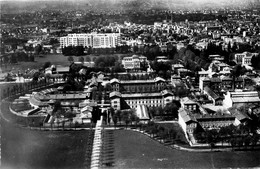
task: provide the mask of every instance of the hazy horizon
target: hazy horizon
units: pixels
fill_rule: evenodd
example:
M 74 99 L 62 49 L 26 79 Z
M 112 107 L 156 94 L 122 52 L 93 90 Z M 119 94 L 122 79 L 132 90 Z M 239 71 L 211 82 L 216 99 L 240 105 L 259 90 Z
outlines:
M 14 13 L 26 11 L 35 11 L 45 9 L 56 10 L 54 9 L 69 10 L 84 10 L 88 9 L 93 10 L 97 9 L 98 10 L 102 9 L 119 10 L 140 10 L 138 11 L 145 10 L 154 9 L 177 10 L 185 10 L 200 9 L 204 9 L 208 8 L 215 9 L 226 7 L 233 8 L 231 7 L 238 8 L 245 8 L 259 6 L 260 4 L 260 0 L 200 0 L 0 0 L 1 6 L 1 11 L 4 13 Z

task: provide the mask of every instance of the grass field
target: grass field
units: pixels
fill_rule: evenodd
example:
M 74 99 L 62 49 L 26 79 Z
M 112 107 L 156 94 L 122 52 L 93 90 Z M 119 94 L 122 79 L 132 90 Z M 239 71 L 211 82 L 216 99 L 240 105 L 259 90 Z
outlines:
M 80 169 L 81 168 L 89 168 L 90 164 L 91 151 L 92 143 L 89 136 L 91 131 L 76 131 L 56 132 L 47 131 L 49 132 L 38 131 L 20 128 L 5 123 L 2 126 L 2 168 L 11 169 L 50 169 L 65 168 L 69 169 L 74 168 Z
M 35 61 L 33 62 L 19 62 L 18 64 L 14 65 L 8 65 L 7 67 L 3 66 L 2 69 L 3 72 L 14 71 L 14 72 L 20 70 L 25 70 L 29 68 L 30 69 L 38 69 L 42 67 L 44 63 L 50 61 L 52 64 L 59 65 L 67 66 L 71 64 L 70 63 L 67 58 L 68 57 L 61 55 L 63 54 L 47 54 L 49 55 L 45 55 L 42 57 L 35 57 Z M 73 59 L 76 60 L 76 57 Z
M 260 160 L 259 162 L 260 151 L 246 152 L 224 152 L 202 153 L 186 152 L 168 148 L 157 142 L 142 134 L 131 131 L 121 130 L 117 130 L 115 133 L 115 164 L 114 168 L 143 168 L 141 169 L 148 168 L 239 168 L 237 167 L 243 168 L 256 167 L 256 166 L 260 167 Z
M 35 57 L 35 62 L 19 62 L 18 64 L 14 65 L 8 65 L 7 67 L 3 66 L 1 68 L 3 73 L 5 73 L 11 71 L 15 72 L 19 70 L 33 69 L 38 69 L 43 66 L 44 63 L 49 61 L 53 64 L 56 65 L 69 66 L 70 64 L 70 62 L 68 60 L 68 56 L 65 56 L 61 54 L 46 54 L 48 55 L 43 55 L 43 57 Z M 93 62 L 93 58 L 95 57 L 108 56 L 112 56 L 110 55 L 84 55 L 86 56 L 82 56 L 85 60 L 88 56 Z M 120 58 L 127 55 L 129 54 L 113 54 L 113 56 L 117 56 Z M 78 61 L 78 58 L 81 56 L 73 56 L 74 60 L 74 61 Z

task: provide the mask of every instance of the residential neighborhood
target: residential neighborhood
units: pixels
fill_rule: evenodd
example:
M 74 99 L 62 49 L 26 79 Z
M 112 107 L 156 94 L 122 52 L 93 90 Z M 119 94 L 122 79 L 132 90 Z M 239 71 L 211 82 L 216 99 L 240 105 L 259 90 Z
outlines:
M 67 168 L 163 168 L 239 168 L 260 167 L 259 160 L 253 159 L 259 155 L 260 141 L 260 8 L 258 1 L 242 2 L 228 6 L 202 9 L 198 5 L 205 2 L 197 2 L 198 7 L 180 9 L 175 6 L 164 8 L 166 1 L 150 1 L 146 3 L 137 1 L 118 2 L 95 2 L 49 2 L 36 4 L 30 1 L 31 6 L 17 7 L 15 3 L 7 2 L 3 3 L 5 8 L 1 14 L 0 94 L 1 102 L 1 135 L 3 132 L 3 154 L 0 160 L 4 167 L 15 168 L 20 165 L 24 168 Z M 38 159 L 28 152 L 13 150 L 10 145 L 15 143 L 15 136 L 18 145 L 25 145 L 35 153 L 41 151 L 47 155 Z M 173 155 L 180 154 L 179 161 L 187 156 L 188 164 L 182 163 L 172 167 Z M 241 162 L 236 163 L 225 163 L 218 157 L 211 157 L 219 151 L 229 162 L 231 157 Z M 216 159 L 209 164 L 193 162 L 193 155 L 196 162 L 210 157 Z M 69 159 L 72 155 L 73 159 L 60 164 L 57 159 Z M 126 143 L 126 139 L 137 151 L 130 150 Z M 7 11 L 11 8 L 23 9 L 26 11 Z M 128 155 L 131 160 L 137 160 L 136 165 L 130 162 Z M 159 159 L 168 159 L 160 165 Z M 35 160 L 25 161 L 27 156 Z M 234 154 L 238 151 L 244 152 L 239 155 Z M 42 145 L 51 146 L 50 150 Z M 247 152 L 250 159 L 245 158 Z M 129 10 L 137 6 L 136 10 Z M 16 160 L 12 162 L 12 155 Z M 164 157 L 163 152 L 169 155 Z M 150 157 L 142 159 L 146 155 Z

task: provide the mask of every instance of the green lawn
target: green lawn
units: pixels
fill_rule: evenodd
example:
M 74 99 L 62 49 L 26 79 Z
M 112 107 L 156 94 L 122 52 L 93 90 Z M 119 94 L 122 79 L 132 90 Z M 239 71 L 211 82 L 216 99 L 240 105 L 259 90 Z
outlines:
M 114 134 L 115 139 L 114 143 L 115 147 L 115 163 L 114 168 L 179 168 L 219 168 L 256 167 L 256 166 L 260 167 L 260 160 L 259 162 L 260 151 L 246 152 L 224 152 L 202 153 L 186 152 L 168 148 L 144 135 L 136 132 L 123 130 L 116 130 Z
M 68 60 L 68 56 L 65 56 L 61 54 L 46 54 L 48 55 L 44 55 L 41 57 L 35 57 L 35 62 L 19 62 L 18 64 L 12 65 L 8 65 L 7 67 L 3 66 L 1 68 L 3 72 L 15 71 L 13 72 L 15 72 L 19 70 L 33 69 L 38 69 L 43 66 L 44 63 L 48 61 L 55 65 L 69 66 L 70 64 L 70 62 Z M 89 57 L 92 61 L 94 57 L 105 56 L 109 56 L 107 55 L 86 55 L 81 57 L 85 59 L 88 57 Z M 132 55 L 130 54 L 113 54 L 113 56 L 117 56 L 120 58 L 125 57 L 123 56 Z M 82 56 L 79 56 L 73 56 L 75 62 L 79 60 L 77 59 Z
M 92 143 L 90 135 L 90 131 L 68 131 L 64 132 L 38 131 L 20 128 L 6 123 L 2 126 L 2 160 L 3 168 L 12 169 L 20 168 L 23 169 L 52 169 L 65 168 L 69 169 L 74 168 L 89 168 L 90 164 L 91 151 Z
M 35 61 L 33 62 L 20 62 L 14 65 L 8 65 L 7 67 L 3 66 L 2 68 L 3 72 L 13 71 L 15 72 L 19 70 L 25 70 L 29 68 L 30 69 L 38 69 L 43 66 L 44 63 L 50 61 L 52 64 L 59 65 L 67 66 L 71 64 L 70 63 L 67 58 L 68 57 L 61 55 L 63 54 L 47 54 L 49 55 L 45 55 L 42 57 L 35 57 Z M 73 60 L 76 60 L 76 56 L 75 59 Z

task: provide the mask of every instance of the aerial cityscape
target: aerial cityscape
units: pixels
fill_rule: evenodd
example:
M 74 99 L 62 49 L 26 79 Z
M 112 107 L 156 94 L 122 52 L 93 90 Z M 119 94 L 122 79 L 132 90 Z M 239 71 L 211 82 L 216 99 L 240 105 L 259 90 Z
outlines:
M 1 43 L 0 50 L 0 169 L 74 169 L 161 168 L 260 168 L 260 0 L 254 0 L 93 0 L 0 0 Z

